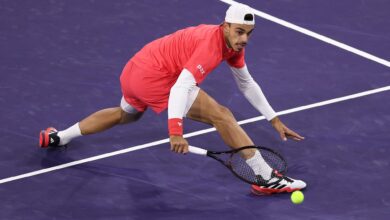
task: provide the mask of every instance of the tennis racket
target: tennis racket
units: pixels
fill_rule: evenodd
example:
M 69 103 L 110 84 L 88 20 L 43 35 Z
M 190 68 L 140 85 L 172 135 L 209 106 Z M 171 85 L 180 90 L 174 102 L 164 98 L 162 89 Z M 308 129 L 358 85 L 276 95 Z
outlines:
M 264 147 L 260 146 L 248 146 L 235 149 L 227 151 L 210 151 L 197 147 L 189 146 L 189 152 L 195 154 L 206 156 L 210 157 L 220 162 L 232 172 L 235 176 L 244 181 L 250 184 L 261 185 L 265 183 L 263 179 L 256 175 L 253 170 L 246 162 L 245 156 L 252 155 L 254 154 L 255 150 L 258 150 L 263 158 L 270 167 L 282 174 L 285 174 L 287 170 L 287 163 L 281 154 L 269 148 Z

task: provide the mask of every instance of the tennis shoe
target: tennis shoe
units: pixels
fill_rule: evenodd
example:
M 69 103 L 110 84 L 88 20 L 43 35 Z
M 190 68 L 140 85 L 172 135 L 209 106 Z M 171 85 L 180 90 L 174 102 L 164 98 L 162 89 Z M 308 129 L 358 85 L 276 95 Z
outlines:
M 57 135 L 58 133 L 58 132 L 55 128 L 51 127 L 50 127 L 45 130 L 43 130 L 40 132 L 39 145 L 41 148 L 54 147 L 59 147 L 60 139 L 61 138 Z
M 256 194 L 257 195 L 271 194 L 278 193 L 291 192 L 304 189 L 306 187 L 306 183 L 304 181 L 300 180 L 296 180 L 286 176 L 282 174 L 275 170 L 271 173 L 271 178 L 267 181 L 265 181 L 262 177 L 258 175 L 257 177 L 259 185 L 252 185 L 251 188 L 252 193 Z

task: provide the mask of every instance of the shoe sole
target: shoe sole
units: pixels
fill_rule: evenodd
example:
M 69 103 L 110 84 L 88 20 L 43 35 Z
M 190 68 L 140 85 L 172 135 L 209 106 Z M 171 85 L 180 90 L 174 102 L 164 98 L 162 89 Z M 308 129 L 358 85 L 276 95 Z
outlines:
M 42 148 L 47 148 L 49 145 L 49 133 L 52 131 L 56 131 L 56 129 L 52 127 L 50 127 L 45 130 L 43 130 L 40 132 L 39 145 Z
M 251 192 L 256 195 L 268 195 L 280 193 L 290 193 L 296 191 L 301 190 L 303 189 L 295 188 L 289 188 L 289 187 L 282 190 L 274 189 L 268 189 L 262 188 L 261 190 L 257 189 L 251 188 Z

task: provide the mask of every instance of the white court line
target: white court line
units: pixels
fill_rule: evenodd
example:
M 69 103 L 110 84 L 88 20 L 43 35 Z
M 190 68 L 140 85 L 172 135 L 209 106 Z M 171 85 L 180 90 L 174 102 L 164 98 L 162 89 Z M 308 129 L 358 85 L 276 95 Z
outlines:
M 384 65 L 388 67 L 390 67 L 390 61 L 388 61 L 368 53 L 358 49 L 352 47 L 345 44 L 332 39 L 309 30 L 293 24 L 284 20 L 275 17 L 261 11 L 254 9 L 254 14 L 258 15 L 258 16 L 286 27 L 302 33 L 306 35 L 310 36 L 319 40 L 330 44 L 358 55 L 373 61 Z M 219 0 L 226 3 L 230 5 L 235 4 L 239 3 L 238 2 L 231 0 Z
M 102 159 L 130 152 L 163 144 L 168 143 L 169 139 L 168 138 L 148 143 L 131 147 L 125 149 L 112 152 L 71 162 L 56 166 L 27 173 L 7 178 L 1 179 L 0 184 L 1 184 L 21 179 L 34 176 L 45 173 L 81 164 Z M 318 107 L 340 102 L 361 97 L 370 95 L 381 92 L 390 91 L 390 86 L 384 87 L 350 95 L 328 100 L 294 108 L 278 112 L 277 115 L 283 115 L 301 111 Z M 183 136 L 186 138 L 197 136 L 215 131 L 215 128 L 210 128 L 186 134 Z M 239 122 L 239 124 L 246 124 L 258 121 L 265 120 L 264 116 L 260 116 L 244 120 Z

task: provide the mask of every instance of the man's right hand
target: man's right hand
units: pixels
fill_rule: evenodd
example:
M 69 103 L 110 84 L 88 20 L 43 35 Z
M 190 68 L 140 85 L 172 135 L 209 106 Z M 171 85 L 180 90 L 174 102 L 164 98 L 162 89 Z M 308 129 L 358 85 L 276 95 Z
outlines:
M 184 154 L 188 153 L 188 143 L 182 136 L 172 135 L 170 137 L 171 150 L 177 153 L 181 153 Z

